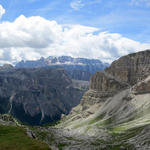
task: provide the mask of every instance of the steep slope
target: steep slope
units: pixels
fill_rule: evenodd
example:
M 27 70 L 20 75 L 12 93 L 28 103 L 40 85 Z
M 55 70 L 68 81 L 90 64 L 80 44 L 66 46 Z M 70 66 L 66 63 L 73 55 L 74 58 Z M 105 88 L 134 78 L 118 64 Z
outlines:
M 21 121 L 28 124 L 35 125 L 53 122 L 60 119 L 61 114 L 68 114 L 72 107 L 80 103 L 80 100 L 84 90 L 80 90 L 79 88 L 75 88 L 72 86 L 72 82 L 65 71 L 62 69 L 39 68 L 29 69 L 17 69 L 4 67 L 0 71 L 0 113 L 9 113 Z
M 92 74 L 99 70 L 102 70 L 109 66 L 110 65 L 106 63 L 102 63 L 100 60 L 96 59 L 77 58 L 73 58 L 68 56 L 55 57 L 49 56 L 51 57 L 45 58 L 42 57 L 41 59 L 34 61 L 22 61 L 16 64 L 16 68 L 32 68 L 45 67 L 56 68 L 60 68 L 60 67 L 65 69 L 68 73 L 68 74 L 72 79 L 81 80 L 89 81 L 90 78 Z
M 149 69 L 150 51 L 146 50 L 138 53 L 127 55 L 112 63 L 112 65 L 104 71 L 97 72 L 96 74 L 92 76 L 90 83 L 90 90 L 86 92 L 82 98 L 81 103 L 76 107 L 72 109 L 71 113 L 67 116 L 63 117 L 60 124 L 59 124 L 53 129 L 50 128 L 41 130 L 49 135 L 47 136 L 54 135 L 54 140 L 49 142 L 57 147 L 61 145 L 63 150 L 72 150 L 80 148 L 83 150 L 91 150 L 95 149 L 104 150 L 104 149 L 111 150 L 146 150 L 150 149 L 150 141 L 149 137 L 150 133 L 149 131 L 150 125 L 150 71 Z
M 139 81 L 145 78 L 149 75 L 150 71 L 150 50 L 146 50 L 136 53 L 130 54 L 126 56 L 124 56 L 117 60 L 113 62 L 109 68 L 105 69 L 105 71 L 113 76 L 118 79 L 122 81 L 128 82 L 129 84 L 133 85 L 137 83 Z

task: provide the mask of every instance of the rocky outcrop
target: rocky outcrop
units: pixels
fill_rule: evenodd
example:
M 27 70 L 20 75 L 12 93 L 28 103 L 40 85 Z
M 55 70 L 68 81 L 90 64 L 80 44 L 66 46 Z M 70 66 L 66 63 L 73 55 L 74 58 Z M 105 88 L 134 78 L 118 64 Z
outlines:
M 146 79 L 138 83 L 133 87 L 133 91 L 137 94 L 143 94 L 150 93 L 150 77 L 149 75 Z
M 0 70 L 0 113 L 9 113 L 21 121 L 30 124 L 35 125 L 53 122 L 60 119 L 61 114 L 68 114 L 72 107 L 73 107 L 80 103 L 81 97 L 84 91 L 73 87 L 72 82 L 65 71 L 62 69 L 39 68 L 29 69 L 12 69 L 6 68 Z
M 136 84 L 139 81 L 146 78 L 150 73 L 150 50 L 145 50 L 147 51 L 143 51 L 136 53 L 130 54 L 126 56 L 124 56 L 113 62 L 109 68 L 105 69 L 105 71 L 116 78 L 116 79 L 127 82 L 132 85 Z
M 120 91 L 121 91 L 130 87 L 128 83 L 117 80 L 115 78 L 104 71 L 100 71 L 96 73 L 91 77 L 90 84 L 90 90 L 89 90 L 86 92 L 84 94 L 81 100 L 80 107 L 81 105 L 80 112 L 82 111 L 83 116 L 86 117 L 92 114 L 94 114 L 97 109 L 101 103 L 105 102 L 106 100 L 114 95 Z
M 99 71 L 101 72 L 97 72 L 91 77 L 90 84 L 90 89 L 102 92 L 114 92 L 127 88 L 128 84 L 124 82 L 122 82 L 116 79 L 112 76 L 108 74 L 108 73 L 104 71 Z
M 8 125 L 6 126 L 11 125 L 15 126 L 18 125 L 18 121 L 17 123 L 16 119 L 14 119 L 11 115 L 5 114 L 1 115 L 3 114 L 0 114 L 0 125 Z

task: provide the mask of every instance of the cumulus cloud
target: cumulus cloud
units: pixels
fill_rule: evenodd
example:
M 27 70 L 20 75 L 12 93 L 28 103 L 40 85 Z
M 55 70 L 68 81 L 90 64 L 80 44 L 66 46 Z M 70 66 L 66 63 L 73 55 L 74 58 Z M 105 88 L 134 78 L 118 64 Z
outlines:
M 150 0 L 131 0 L 131 5 L 142 6 L 146 7 L 150 7 Z
M 5 13 L 5 10 L 1 4 L 0 7 L 0 20 Z
M 55 42 L 54 40 L 60 40 L 60 34 L 62 29 L 63 28 L 54 21 L 50 21 L 43 19 L 45 18 L 38 17 L 34 17 L 26 18 L 25 16 L 21 15 L 21 16 L 17 18 L 14 22 L 4 22 L 0 24 L 0 46 L 1 48 L 20 47 L 42 48 L 48 47 L 48 45 Z
M 76 57 L 97 58 L 103 60 L 101 61 L 110 62 L 117 58 L 121 56 L 129 53 L 147 49 L 150 48 L 150 44 L 141 43 L 124 37 L 121 35 L 116 33 L 102 32 L 97 28 L 79 25 L 61 25 L 54 21 L 47 20 L 41 17 L 37 16 L 28 18 L 22 15 L 13 22 L 2 22 L 0 25 L 0 63 L 13 63 L 22 60 L 34 60 L 38 59 L 42 56 L 44 57 L 66 55 Z

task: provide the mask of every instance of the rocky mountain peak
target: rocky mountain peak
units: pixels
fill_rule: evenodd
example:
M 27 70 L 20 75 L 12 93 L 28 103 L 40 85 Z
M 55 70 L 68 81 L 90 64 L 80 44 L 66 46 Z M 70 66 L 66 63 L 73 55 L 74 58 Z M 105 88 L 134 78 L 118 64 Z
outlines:
M 150 73 L 150 50 L 140 52 L 131 54 L 124 56 L 113 62 L 110 67 L 106 68 L 105 71 L 99 71 L 97 72 L 91 77 L 90 82 L 90 89 L 103 92 L 112 92 L 119 91 L 135 84 L 139 81 L 140 81 L 146 78 Z
M 42 67 L 55 68 L 62 68 L 66 70 L 68 74 L 71 79 L 80 80 L 89 81 L 90 78 L 92 74 L 99 70 L 104 70 L 107 66 L 108 68 L 109 64 L 101 62 L 100 60 L 96 59 L 79 58 L 75 58 L 68 56 L 62 56 L 58 57 L 52 56 L 46 57 L 48 58 L 41 57 L 41 59 L 37 60 L 33 60 L 21 61 L 17 63 L 15 67 L 18 68 L 38 68 Z
M 4 65 L 0 67 L 0 70 L 5 70 L 14 69 L 14 67 L 10 64 L 4 64 Z
M 106 69 L 105 70 L 105 71 L 113 76 L 119 80 L 127 82 L 132 85 L 136 84 L 139 81 L 145 78 L 149 75 L 150 69 L 150 50 L 145 50 L 140 52 L 127 55 L 120 58 L 112 63 L 111 66 Z

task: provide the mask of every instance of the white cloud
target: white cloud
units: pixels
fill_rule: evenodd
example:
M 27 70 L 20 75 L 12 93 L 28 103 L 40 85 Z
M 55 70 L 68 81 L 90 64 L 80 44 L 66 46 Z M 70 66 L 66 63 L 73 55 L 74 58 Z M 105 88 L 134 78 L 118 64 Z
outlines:
M 17 18 L 14 22 L 4 22 L 0 24 L 0 47 L 2 48 L 19 47 L 24 47 L 39 48 L 43 48 L 48 47 L 49 44 L 54 42 L 55 39 L 59 40 L 60 34 L 62 29 L 63 28 L 54 21 L 48 21 L 41 17 L 34 17 L 26 18 L 25 16 L 21 15 L 21 16 Z
M 144 7 L 142 6 L 146 7 L 150 7 L 150 0 L 131 0 L 131 5 L 141 6 Z
M 47 20 L 43 18 L 38 16 L 27 18 L 23 15 L 19 17 L 13 22 L 2 22 L 0 25 L 0 63 L 13 63 L 22 59 L 27 60 L 32 60 L 39 59 L 42 55 L 43 57 L 54 56 L 67 55 L 75 57 L 97 58 L 103 60 L 101 61 L 109 62 L 121 56 L 129 53 L 147 49 L 150 48 L 150 44 L 141 43 L 124 37 L 122 35 L 115 33 L 104 32 L 100 32 L 99 29 L 91 27 L 78 25 L 61 25 L 54 21 Z
M 90 0 L 92 1 L 86 0 L 74 0 L 70 3 L 70 7 L 75 10 L 77 10 L 75 11 L 79 10 L 85 6 L 90 5 L 101 3 L 102 0 Z
M 0 7 L 0 20 L 5 13 L 5 10 L 1 4 Z
M 70 4 L 71 8 L 75 10 L 78 10 L 82 8 L 83 6 L 84 8 L 84 3 L 83 5 L 82 0 L 73 0 Z

